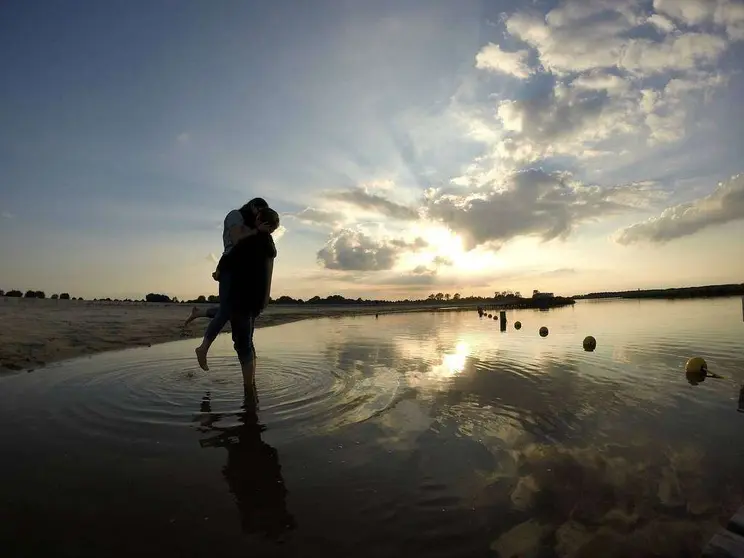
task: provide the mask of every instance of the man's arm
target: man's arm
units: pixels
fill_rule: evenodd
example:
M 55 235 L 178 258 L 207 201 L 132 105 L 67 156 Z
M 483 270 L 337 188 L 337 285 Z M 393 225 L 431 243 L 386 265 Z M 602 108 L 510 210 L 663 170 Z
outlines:
M 250 228 L 243 224 L 239 224 L 234 226 L 230 228 L 228 232 L 231 240 L 234 245 L 245 238 L 255 235 L 258 230 Z
M 247 225 L 249 224 L 244 222 L 242 214 L 239 210 L 232 210 L 226 215 L 224 222 L 224 228 L 228 231 L 228 235 L 232 243 L 235 244 L 240 240 L 248 236 L 250 236 L 255 233 Z

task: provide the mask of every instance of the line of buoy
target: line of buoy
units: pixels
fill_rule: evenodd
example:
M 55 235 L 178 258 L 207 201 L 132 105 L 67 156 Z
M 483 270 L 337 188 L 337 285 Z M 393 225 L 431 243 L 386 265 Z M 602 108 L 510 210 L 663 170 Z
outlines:
M 704 358 L 697 356 L 687 360 L 684 369 L 687 380 L 693 386 L 703 382 L 706 378 L 725 379 L 725 377 L 709 371 L 707 363 Z M 583 349 L 587 352 L 592 352 L 596 349 L 597 343 L 595 336 L 588 335 L 584 338 L 582 343 Z M 744 385 L 742 385 L 739 395 L 739 399 L 737 411 L 744 413 Z M 547 337 L 549 334 L 549 329 L 545 326 L 541 326 L 538 331 L 540 337 Z M 505 312 L 501 311 L 501 330 L 504 331 L 506 323 Z M 514 326 L 515 330 L 519 330 L 523 327 L 521 321 L 515 321 Z M 480 317 L 484 316 L 485 312 L 482 308 L 478 307 L 478 313 Z M 499 316 L 488 314 L 487 316 L 496 320 Z M 744 310 L 744 297 L 743 299 L 743 312 Z
M 476 309 L 480 317 L 487 317 L 487 318 L 500 321 L 502 331 L 506 331 L 506 319 L 505 312 L 501 311 L 498 315 L 487 313 L 480 306 Z M 597 343 L 596 338 L 590 335 L 584 338 L 582 345 L 585 351 L 592 352 L 596 349 Z M 546 338 L 549 334 L 549 329 L 545 326 L 541 326 L 538 331 L 539 335 Z M 515 330 L 519 330 L 523 327 L 521 321 L 515 321 L 514 326 Z

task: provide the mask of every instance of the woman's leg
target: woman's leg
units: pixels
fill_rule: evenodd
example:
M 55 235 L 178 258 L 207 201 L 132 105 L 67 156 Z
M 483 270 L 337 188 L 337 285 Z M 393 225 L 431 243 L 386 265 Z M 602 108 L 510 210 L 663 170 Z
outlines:
M 208 371 L 207 358 L 207 354 L 211 345 L 230 318 L 230 313 L 228 299 L 230 284 L 230 276 L 228 272 L 223 272 L 220 277 L 219 288 L 219 294 L 220 302 L 216 312 L 208 325 L 201 345 L 195 349 L 195 351 L 199 365 L 203 370 Z
M 211 319 L 215 317 L 219 311 L 219 307 L 217 306 L 212 307 L 205 309 L 194 306 L 192 309 L 191 313 L 183 325 L 186 326 L 195 319 L 207 317 Z

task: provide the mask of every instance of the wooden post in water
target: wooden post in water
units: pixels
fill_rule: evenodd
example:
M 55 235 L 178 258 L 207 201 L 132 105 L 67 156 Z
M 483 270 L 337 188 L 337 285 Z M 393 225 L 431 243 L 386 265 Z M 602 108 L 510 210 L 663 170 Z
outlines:
M 506 312 L 502 309 L 499 313 L 500 329 L 501 331 L 505 331 L 507 326 L 506 316 Z

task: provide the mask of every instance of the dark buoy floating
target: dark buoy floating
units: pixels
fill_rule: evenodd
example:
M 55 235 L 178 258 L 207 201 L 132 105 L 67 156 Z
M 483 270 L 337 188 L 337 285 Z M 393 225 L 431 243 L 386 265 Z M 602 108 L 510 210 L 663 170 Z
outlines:
M 495 320 L 499 319 L 498 318 L 498 316 L 494 315 L 493 318 Z
M 516 321 L 514 324 L 514 328 L 518 330 L 521 329 L 522 325 L 520 321 Z
M 594 351 L 597 343 L 595 338 L 592 335 L 585 337 L 583 341 L 583 347 L 585 351 L 590 352 Z
M 539 330 L 539 335 L 542 337 L 547 337 L 549 333 L 549 331 L 547 327 L 546 326 L 542 326 Z

